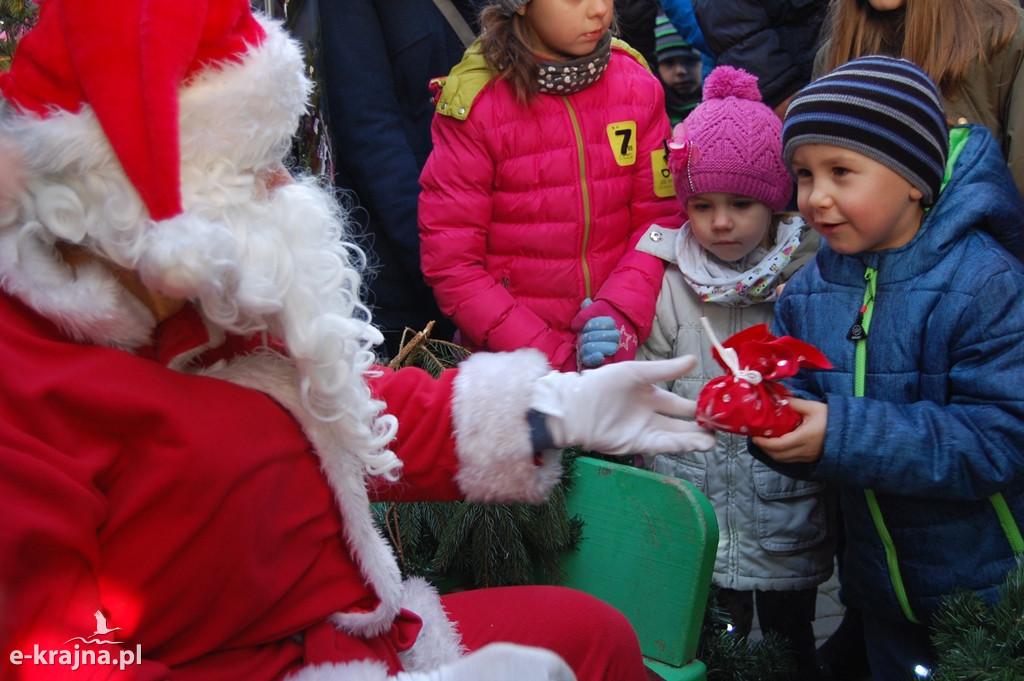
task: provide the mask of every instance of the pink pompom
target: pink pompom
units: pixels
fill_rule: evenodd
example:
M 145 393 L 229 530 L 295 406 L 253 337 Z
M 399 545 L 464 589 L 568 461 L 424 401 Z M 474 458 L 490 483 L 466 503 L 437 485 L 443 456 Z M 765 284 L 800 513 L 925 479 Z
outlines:
M 703 100 L 722 99 L 730 96 L 751 101 L 761 101 L 762 97 L 757 84 L 757 77 L 744 70 L 725 65 L 721 65 L 712 70 L 705 80 L 703 88 Z

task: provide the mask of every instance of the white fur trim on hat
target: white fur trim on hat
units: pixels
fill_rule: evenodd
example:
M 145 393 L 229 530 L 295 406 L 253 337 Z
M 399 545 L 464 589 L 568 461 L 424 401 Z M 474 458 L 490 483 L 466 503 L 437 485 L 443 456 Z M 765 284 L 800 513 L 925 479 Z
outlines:
M 179 126 L 181 163 L 180 178 L 184 194 L 191 182 L 200 181 L 226 162 L 238 170 L 254 169 L 269 156 L 280 157 L 269 152 L 288 148 L 309 102 L 311 84 L 305 73 L 304 61 L 298 45 L 278 22 L 261 18 L 267 36 L 259 45 L 251 48 L 241 62 L 229 60 L 202 70 L 180 90 Z M 4 132 L 17 143 L 30 170 L 42 176 L 59 175 L 70 170 L 80 173 L 109 166 L 116 156 L 91 107 L 85 104 L 79 112 L 55 111 L 45 118 L 5 111 Z
M 180 143 L 184 186 L 188 183 L 188 171 L 193 168 L 201 175 L 209 171 L 212 165 L 228 160 L 241 170 L 253 168 L 275 150 L 287 149 L 308 106 L 312 84 L 306 76 L 304 60 L 298 45 L 278 22 L 260 17 L 267 36 L 261 44 L 250 49 L 241 63 L 229 60 L 202 71 L 182 89 L 180 97 Z

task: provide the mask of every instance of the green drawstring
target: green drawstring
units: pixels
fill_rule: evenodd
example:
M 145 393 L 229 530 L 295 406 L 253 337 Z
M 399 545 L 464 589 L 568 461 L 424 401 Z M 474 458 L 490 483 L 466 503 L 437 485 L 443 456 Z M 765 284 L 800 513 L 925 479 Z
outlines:
M 1017 524 L 1011 513 L 1003 495 L 999 492 L 989 497 L 999 519 L 999 521 L 1015 554 L 1020 554 L 1024 553 L 1024 540 Z
M 856 342 L 855 357 L 854 396 L 863 397 L 865 393 L 866 362 L 867 350 L 866 344 L 875 300 L 877 284 L 877 271 L 869 266 L 865 272 L 866 287 L 862 306 L 857 321 L 851 329 L 849 337 Z M 886 526 L 874 492 L 870 488 L 864 491 L 871 516 L 884 548 L 891 582 L 898 601 L 907 619 L 912 622 L 919 623 L 910 606 L 899 568 L 894 542 Z
M 848 337 L 856 341 L 855 360 L 854 393 L 856 397 L 863 397 L 865 388 L 867 340 L 876 293 L 877 273 L 875 269 L 868 267 L 865 272 L 866 288 L 862 306 L 857 321 L 851 329 Z M 898 601 L 907 619 L 914 623 L 920 623 L 911 609 L 899 568 L 894 542 L 885 524 L 875 493 L 870 488 L 864 491 L 871 516 L 884 548 L 891 582 Z M 1024 538 L 1001 493 L 996 493 L 989 498 L 1014 553 L 1019 554 L 1024 553 Z

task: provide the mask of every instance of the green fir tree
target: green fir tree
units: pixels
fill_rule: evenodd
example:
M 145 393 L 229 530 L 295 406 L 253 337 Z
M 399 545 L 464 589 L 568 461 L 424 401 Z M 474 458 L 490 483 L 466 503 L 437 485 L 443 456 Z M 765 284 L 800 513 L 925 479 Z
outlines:
M 932 641 L 939 653 L 936 667 L 927 678 L 931 681 L 1019 681 L 1024 678 L 1024 557 L 1008 574 L 999 589 L 999 600 L 992 606 L 987 605 L 975 594 L 965 590 L 956 592 L 944 600 L 931 625 Z
M 731 632 L 727 613 L 720 606 L 717 598 L 718 588 L 712 585 L 709 595 L 697 657 L 707 666 L 707 681 L 787 681 L 796 669 L 796 664 L 787 640 L 773 632 L 767 633 L 759 640 L 752 640 L 747 637 L 739 636 Z
M 373 506 L 377 522 L 394 548 L 404 576 L 425 576 L 443 591 L 476 588 L 559 582 L 562 577 L 561 559 L 581 540 L 583 523 L 578 517 L 568 515 L 565 504 L 565 488 L 571 484 L 572 462 L 577 453 L 567 450 L 563 456 L 564 477 L 545 504 L 490 504 L 466 501 L 377 503 Z
M 36 3 L 25 0 L 0 0 L 0 71 L 8 70 L 18 42 L 21 38 L 33 24 L 38 11 Z

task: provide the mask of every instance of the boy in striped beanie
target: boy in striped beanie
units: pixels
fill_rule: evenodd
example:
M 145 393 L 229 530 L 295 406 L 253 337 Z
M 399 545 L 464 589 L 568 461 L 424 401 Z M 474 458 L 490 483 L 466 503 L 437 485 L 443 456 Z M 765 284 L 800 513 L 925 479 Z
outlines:
M 840 147 L 859 153 L 881 164 L 902 177 L 923 194 L 919 200 L 930 206 L 938 195 L 948 151 L 947 129 L 939 94 L 934 84 L 918 67 L 907 60 L 875 57 L 858 59 L 839 67 L 829 74 L 805 87 L 789 105 L 783 130 L 785 163 L 791 166 L 795 151 L 802 145 L 816 144 Z
M 824 240 L 814 260 L 789 280 L 777 303 L 772 334 L 797 338 L 818 347 L 835 367 L 828 371 L 803 370 L 788 384 L 796 397 L 789 403 L 804 419 L 794 431 L 776 438 L 751 437 L 750 452 L 772 468 L 796 478 L 835 484 L 840 494 L 847 545 L 841 559 L 840 576 L 846 605 L 863 613 L 865 639 L 873 680 L 888 681 L 927 675 L 941 660 L 930 638 L 930 620 L 945 598 L 958 588 L 970 590 L 989 606 L 999 599 L 998 589 L 1024 549 L 1020 528 L 1024 526 L 1024 396 L 1019 387 L 1024 379 L 1024 269 L 1023 262 L 1024 206 L 997 143 L 982 125 L 961 125 L 947 131 L 937 88 L 916 65 L 901 59 L 872 56 L 852 60 L 801 90 L 790 104 L 783 129 L 784 158 L 796 179 L 800 212 Z

